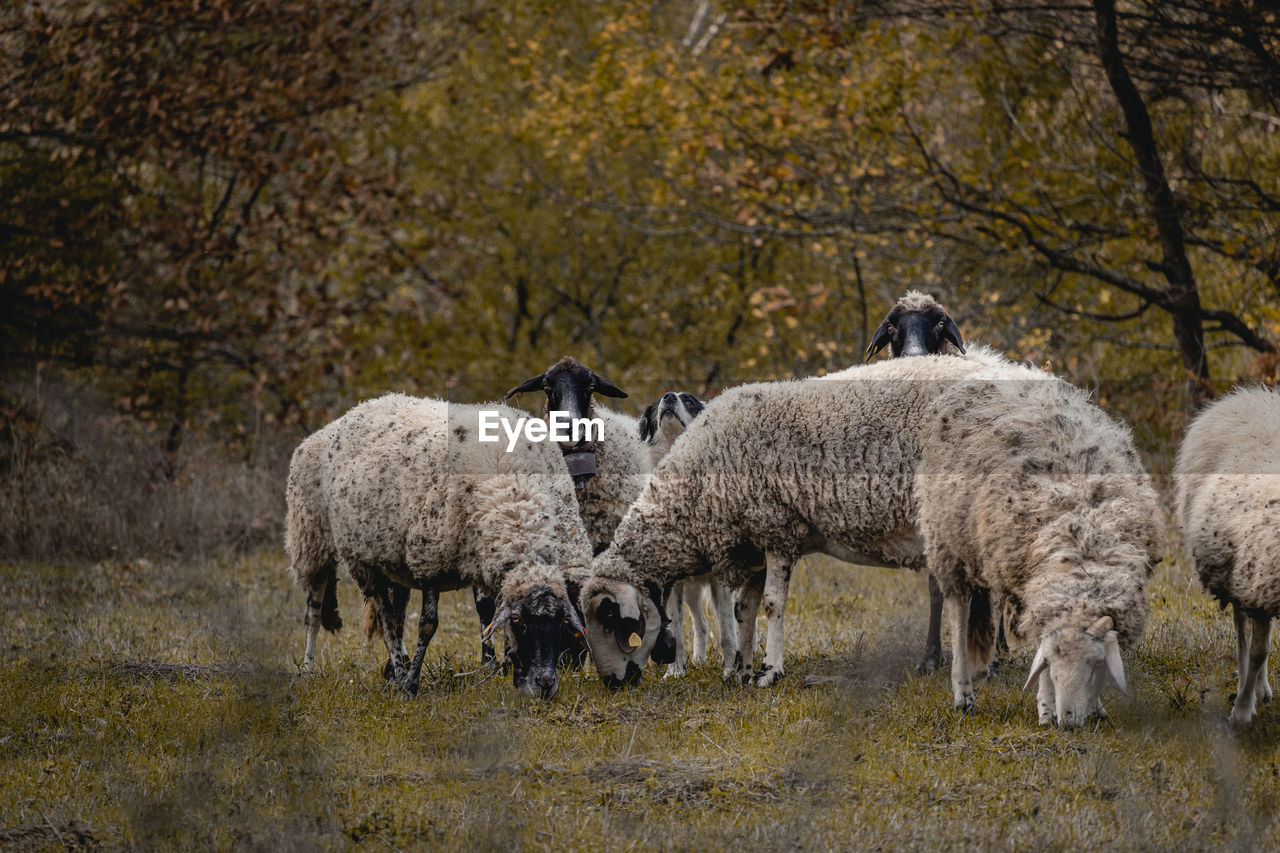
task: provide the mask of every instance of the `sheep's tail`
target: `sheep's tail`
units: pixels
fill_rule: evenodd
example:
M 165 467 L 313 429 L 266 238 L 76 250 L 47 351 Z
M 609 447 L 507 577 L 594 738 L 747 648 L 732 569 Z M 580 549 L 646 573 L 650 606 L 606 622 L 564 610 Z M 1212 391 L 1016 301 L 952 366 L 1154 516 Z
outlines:
M 977 588 L 972 591 L 967 632 L 968 653 L 971 672 L 977 673 L 988 669 L 993 659 L 995 639 L 995 610 L 992 606 L 991 593 L 988 589 Z
M 362 623 L 362 628 L 368 641 L 371 641 L 382 636 L 382 627 L 381 622 L 376 604 L 372 598 L 365 598 L 364 605 Z

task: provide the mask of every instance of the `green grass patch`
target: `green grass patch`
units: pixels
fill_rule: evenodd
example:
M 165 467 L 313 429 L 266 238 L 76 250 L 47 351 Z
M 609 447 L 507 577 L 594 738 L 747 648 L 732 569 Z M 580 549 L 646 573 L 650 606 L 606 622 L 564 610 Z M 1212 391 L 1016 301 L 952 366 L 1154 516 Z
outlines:
M 420 697 L 407 702 L 381 685 L 384 650 L 359 636 L 357 595 L 350 582 L 339 585 L 346 630 L 323 638 L 317 672 L 300 674 L 303 596 L 287 583 L 282 555 L 270 551 L 251 558 L 182 564 L 0 565 L 0 589 L 7 607 L 0 635 L 0 846 L 28 849 L 68 847 L 588 849 L 1068 848 L 1170 849 L 1275 846 L 1280 840 L 1275 792 L 1280 789 L 1280 708 L 1265 705 L 1252 732 L 1233 736 L 1223 722 L 1234 683 L 1231 623 L 1176 561 L 1162 567 L 1151 590 L 1152 617 L 1145 642 L 1126 656 L 1132 698 L 1108 692 L 1109 721 L 1070 734 L 1036 725 L 1033 694 L 1020 690 L 1033 649 L 1015 648 L 998 676 L 977 685 L 977 712 L 965 717 L 952 710 L 946 671 L 923 677 L 911 673 L 923 645 L 927 598 L 923 576 L 808 559 L 796 573 L 788 610 L 788 677 L 770 691 L 725 686 L 715 659 L 681 679 L 662 679 L 650 670 L 638 690 L 605 690 L 591 669 L 567 676 L 550 702 L 520 698 L 507 681 L 477 673 L 479 626 L 467 592 L 445 594 Z

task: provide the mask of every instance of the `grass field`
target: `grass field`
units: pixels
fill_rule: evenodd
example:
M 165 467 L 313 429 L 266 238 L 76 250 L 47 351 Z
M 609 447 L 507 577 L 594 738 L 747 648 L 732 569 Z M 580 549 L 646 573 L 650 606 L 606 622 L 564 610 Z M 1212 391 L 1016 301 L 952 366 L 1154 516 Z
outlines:
M 1274 847 L 1280 843 L 1280 708 L 1265 705 L 1252 732 L 1235 737 L 1222 722 L 1234 684 L 1230 623 L 1179 564 L 1163 564 L 1151 589 L 1152 615 L 1145 642 L 1126 656 L 1132 698 L 1108 691 L 1109 721 L 1070 734 L 1036 725 L 1033 693 L 1020 690 L 1033 649 L 1016 648 L 998 678 L 978 685 L 978 712 L 964 718 L 952 709 L 946 672 L 923 677 L 910 673 L 923 643 L 927 596 L 923 576 L 813 560 L 800 564 L 788 609 L 788 676 L 771 691 L 724 686 L 714 661 L 678 681 L 647 675 L 637 690 L 609 692 L 589 670 L 565 677 L 553 701 L 522 700 L 508 683 L 478 675 L 478 625 L 467 594 L 446 594 L 421 696 L 406 702 L 381 686 L 382 649 L 363 642 L 354 586 L 339 586 L 347 630 L 322 640 L 319 671 L 299 677 L 303 600 L 286 580 L 283 556 L 270 551 L 249 559 L 196 564 L 102 563 L 88 567 L 39 564 L 0 565 L 5 615 L 0 623 L 0 847 L 40 849 L 79 846 L 161 848 L 582 849 L 1172 848 Z

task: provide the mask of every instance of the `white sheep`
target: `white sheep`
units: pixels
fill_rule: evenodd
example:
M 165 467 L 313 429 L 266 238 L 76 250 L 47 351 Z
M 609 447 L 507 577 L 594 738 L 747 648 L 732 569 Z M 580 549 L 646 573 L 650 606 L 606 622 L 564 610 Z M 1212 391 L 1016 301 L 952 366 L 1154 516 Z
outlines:
M 1186 546 L 1204 588 L 1225 605 L 1231 603 L 1237 638 L 1237 675 L 1239 682 L 1230 717 L 1232 724 L 1244 728 L 1253 722 L 1257 702 L 1270 702 L 1273 695 L 1267 679 L 1267 660 L 1272 618 L 1280 615 L 1280 391 L 1262 387 L 1240 389 L 1209 406 L 1192 422 L 1183 440 L 1175 467 L 1176 511 Z
M 1126 428 L 1090 402 L 1086 393 L 1065 382 L 1028 368 L 1026 377 L 958 383 L 936 401 L 928 418 L 915 488 L 928 568 L 942 589 L 952 640 L 952 687 L 956 707 L 973 706 L 971 673 L 985 667 L 992 653 L 992 631 L 986 615 L 993 594 L 1002 602 L 1010 635 L 1039 642 L 1026 687 L 1038 678 L 1038 721 L 1070 728 L 1082 725 L 1091 713 L 1103 714 L 1099 693 L 1109 680 L 1126 689 L 1120 650 L 1141 637 L 1147 616 L 1146 589 L 1163 537 L 1158 499 Z
M 857 564 L 923 568 L 923 545 L 915 529 L 912 496 L 922 418 L 944 387 L 981 371 L 1008 365 L 1003 358 L 978 347 L 965 356 L 898 359 L 849 369 L 836 378 L 751 384 L 730 389 L 711 401 L 658 466 L 616 532 L 611 547 L 597 557 L 580 601 L 596 666 L 607 684 L 635 684 L 664 614 L 650 591 L 688 576 L 710 572 L 729 588 L 739 588 L 737 659 L 727 672 L 751 679 L 755 616 L 763 596 L 768 624 L 764 666 L 753 674 L 756 685 L 770 685 L 783 673 L 783 617 L 791 567 L 802 554 L 820 552 Z M 634 635 L 642 641 L 632 649 L 624 640 Z
M 706 573 L 675 581 L 667 598 L 666 611 L 672 621 L 675 644 L 675 659 L 668 667 L 664 677 L 678 677 L 685 674 L 688 661 L 683 643 L 682 615 L 686 604 L 691 614 L 694 640 L 692 662 L 699 663 L 705 662 L 708 638 L 708 627 L 703 605 L 709 602 L 718 623 L 723 661 L 733 662 L 736 651 L 736 632 L 733 622 L 733 593 Z M 705 406 L 705 402 L 687 392 L 667 392 L 643 411 L 640 420 L 640 437 L 649 446 L 649 471 L 657 466 L 676 440 Z
M 517 689 L 548 698 L 557 690 L 556 663 L 561 626 L 582 631 L 566 590 L 566 574 L 582 578 L 590 558 L 590 547 L 574 504 L 571 481 L 554 444 L 519 440 L 508 453 L 505 441 L 478 441 L 481 409 L 514 422 L 524 414 L 497 403 L 477 406 L 391 394 L 361 404 L 302 442 L 292 457 L 287 488 L 286 544 L 294 580 L 307 591 L 305 667 L 313 665 L 319 628 L 340 628 L 334 588 L 338 566 L 344 566 L 371 605 L 390 655 L 390 674 L 411 693 L 416 691 L 424 651 L 436 629 L 438 592 L 470 585 L 495 595 L 499 609 L 485 636 L 503 626 Z M 410 587 L 423 590 L 418 646 L 411 669 L 402 639 L 404 608 Z

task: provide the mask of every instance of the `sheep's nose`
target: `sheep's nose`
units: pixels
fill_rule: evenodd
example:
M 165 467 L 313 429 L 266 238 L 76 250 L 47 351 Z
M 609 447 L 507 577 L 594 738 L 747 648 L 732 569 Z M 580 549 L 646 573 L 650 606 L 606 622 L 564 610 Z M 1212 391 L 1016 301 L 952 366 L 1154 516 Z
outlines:
M 544 671 L 535 676 L 534 681 L 543 699 L 544 698 L 551 698 L 557 690 L 558 686 L 557 676 L 554 670 L 549 671 Z
M 677 402 L 677 397 L 675 393 L 671 392 L 667 392 L 663 394 L 662 399 L 664 403 L 673 404 Z

